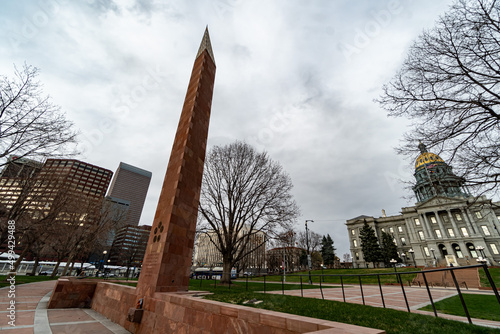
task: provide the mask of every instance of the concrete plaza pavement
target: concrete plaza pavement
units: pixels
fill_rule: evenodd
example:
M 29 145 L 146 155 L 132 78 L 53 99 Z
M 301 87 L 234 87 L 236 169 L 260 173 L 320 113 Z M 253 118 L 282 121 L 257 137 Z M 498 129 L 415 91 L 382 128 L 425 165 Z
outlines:
M 0 331 L 10 334 L 64 334 L 68 333 L 75 334 L 89 334 L 93 333 L 114 334 L 129 334 L 130 332 L 91 309 L 47 309 L 49 299 L 55 285 L 56 280 L 25 284 L 15 286 L 15 298 L 9 298 L 9 287 L 0 289 Z M 15 300 L 15 326 L 9 325 L 9 311 L 6 309 L 9 307 L 11 300 Z

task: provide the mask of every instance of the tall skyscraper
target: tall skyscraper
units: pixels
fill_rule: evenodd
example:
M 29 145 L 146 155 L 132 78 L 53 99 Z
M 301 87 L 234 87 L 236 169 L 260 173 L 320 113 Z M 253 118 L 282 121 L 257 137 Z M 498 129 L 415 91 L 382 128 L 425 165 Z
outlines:
M 108 192 L 108 196 L 128 201 L 130 202 L 127 217 L 125 223 L 127 225 L 138 225 L 143 208 L 152 175 L 152 173 L 143 169 L 121 162 L 113 178 Z

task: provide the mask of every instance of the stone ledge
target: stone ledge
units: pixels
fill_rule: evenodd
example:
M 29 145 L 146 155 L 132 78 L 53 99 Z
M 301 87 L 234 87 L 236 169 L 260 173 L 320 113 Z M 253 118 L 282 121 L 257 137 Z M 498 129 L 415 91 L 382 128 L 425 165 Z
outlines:
M 275 333 L 300 334 L 304 333 L 319 334 L 381 334 L 385 332 L 381 330 L 335 322 L 238 305 L 234 305 L 215 301 L 201 299 L 192 293 L 155 293 L 154 297 L 140 296 L 135 294 L 135 288 L 106 282 L 99 282 L 97 286 L 92 304 L 92 308 L 132 332 L 137 334 L 146 333 L 150 334 L 192 332 L 221 332 L 268 333 Z M 128 322 L 126 316 L 129 308 L 133 307 L 139 298 L 144 298 L 144 315 L 140 324 Z M 120 298 L 117 304 L 116 297 Z

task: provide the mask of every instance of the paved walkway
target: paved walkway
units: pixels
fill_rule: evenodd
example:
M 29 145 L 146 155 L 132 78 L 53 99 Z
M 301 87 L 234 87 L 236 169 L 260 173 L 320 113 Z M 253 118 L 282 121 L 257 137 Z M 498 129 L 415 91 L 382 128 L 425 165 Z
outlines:
M 363 295 L 359 286 L 352 285 L 344 286 L 345 301 L 350 303 L 363 304 L 363 298 L 366 305 L 378 307 L 385 307 L 407 312 L 408 310 L 401 287 L 397 286 L 386 285 L 382 286 L 383 296 L 383 302 L 381 296 L 379 285 L 363 285 Z M 410 312 L 434 316 L 433 312 L 420 311 L 418 309 L 430 304 L 429 296 L 426 287 L 411 287 L 405 286 L 404 291 L 406 295 Z M 459 294 L 455 288 L 430 288 L 431 295 L 434 302 Z M 339 284 L 339 288 L 331 288 L 323 289 L 323 295 L 325 300 L 333 300 L 343 302 L 344 298 L 342 290 Z M 478 325 L 497 328 L 500 328 L 500 322 L 472 318 L 472 323 Z M 322 298 L 321 290 L 319 288 L 303 290 L 303 296 L 311 298 Z M 463 317 L 444 314 L 438 312 L 438 317 L 464 322 L 468 323 L 467 317 Z M 473 289 L 462 290 L 463 293 L 473 293 L 494 295 L 493 291 Z M 301 296 L 301 290 L 284 290 L 285 295 Z M 282 294 L 282 290 L 278 291 L 272 291 L 267 293 Z
M 96 333 L 111 334 L 129 334 L 129 332 L 118 325 L 112 322 L 100 314 L 90 309 L 47 309 L 48 302 L 56 281 L 47 281 L 43 282 L 19 285 L 15 286 L 15 298 L 9 298 L 9 288 L 4 288 L 0 289 L 0 331 L 5 331 L 5 334 L 65 334 L 69 333 L 74 334 L 92 334 Z M 8 324 L 11 320 L 9 318 L 10 312 L 7 308 L 11 305 L 11 300 L 15 300 L 15 326 Z

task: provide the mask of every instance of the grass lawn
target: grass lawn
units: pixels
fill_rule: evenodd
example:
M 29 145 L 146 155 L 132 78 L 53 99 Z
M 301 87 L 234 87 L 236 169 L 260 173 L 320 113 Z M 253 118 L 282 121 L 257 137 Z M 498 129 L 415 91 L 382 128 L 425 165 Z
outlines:
M 394 268 L 381 268 L 377 269 L 339 269 L 313 270 L 311 272 L 311 278 L 313 283 L 319 283 L 320 277 L 319 275 L 354 275 L 342 277 L 343 282 L 349 284 L 359 284 L 359 278 L 355 275 L 372 274 L 379 274 L 381 284 L 390 283 L 397 283 L 396 275 L 387 275 L 390 274 L 394 274 Z M 410 267 L 406 267 L 404 268 L 397 268 L 397 273 L 403 273 L 401 276 L 404 283 L 415 278 L 417 274 L 403 274 L 409 272 L 419 271 L 421 270 Z M 301 277 L 304 283 L 308 282 L 309 279 L 307 271 L 303 272 L 285 275 L 288 282 L 300 282 Z M 362 284 L 378 284 L 377 276 L 361 276 Z M 322 280 L 326 283 L 331 283 L 340 284 L 342 279 L 338 276 L 324 276 Z M 281 281 L 281 275 L 270 275 L 266 277 L 266 281 Z M 256 277 L 252 280 L 263 280 L 263 277 Z
M 495 329 L 466 324 L 445 319 L 393 310 L 340 302 L 280 295 L 245 292 L 231 293 L 226 290 L 217 291 L 212 295 L 206 296 L 205 298 L 233 304 L 241 304 L 245 301 L 255 298 L 264 301 L 254 307 L 327 320 L 386 330 L 387 334 L 394 333 L 408 334 L 423 333 L 456 334 L 475 333 L 500 333 L 500 329 Z
M 500 321 L 500 305 L 494 295 L 463 294 L 464 300 L 471 318 L 488 319 L 486 320 Z M 462 305 L 458 295 L 440 301 L 435 303 L 436 310 L 439 312 L 449 314 L 461 316 L 466 316 Z M 432 306 L 428 305 L 420 309 L 423 310 L 433 312 Z
M 500 268 L 488 268 L 488 270 L 490 274 L 497 289 L 500 289 Z M 486 287 L 491 287 L 484 270 L 481 268 L 480 270 L 479 268 L 479 273 L 481 286 Z
M 50 276 L 34 276 L 16 275 L 15 284 L 16 285 L 37 282 L 51 280 L 56 280 L 58 277 L 52 279 Z M 5 275 L 0 275 L 0 288 L 5 287 L 11 285 L 9 284 L 11 283 L 6 281 L 7 276 Z
M 190 280 L 190 290 L 199 290 L 210 291 L 214 294 L 204 298 L 223 302 L 242 305 L 246 301 L 255 298 L 264 302 L 253 307 L 316 318 L 369 327 L 382 329 L 389 333 L 438 333 L 442 334 L 481 333 L 500 333 L 500 329 L 487 328 L 428 316 L 368 306 L 315 299 L 271 294 L 257 293 L 263 290 L 263 284 L 255 282 L 249 280 L 247 289 L 245 281 L 235 282 L 229 290 L 227 286 L 214 285 L 212 281 Z M 280 283 L 266 284 L 266 291 L 278 290 L 282 288 Z M 298 289 L 301 285 L 285 284 L 284 289 Z M 303 284 L 303 288 L 318 288 L 317 284 L 311 286 Z
M 246 284 L 246 281 L 234 281 L 229 288 L 227 285 L 221 285 L 217 280 L 217 284 L 215 284 L 214 280 L 201 280 L 191 279 L 189 283 L 189 290 L 198 290 L 234 294 L 242 292 L 259 292 L 268 291 L 291 290 L 300 290 L 300 284 L 291 284 L 289 283 L 281 284 L 281 282 L 266 282 L 265 287 L 263 282 L 254 282 L 250 280 Z M 318 289 L 320 285 L 315 285 L 303 284 L 303 289 Z M 339 288 L 341 287 L 323 286 L 323 288 Z

